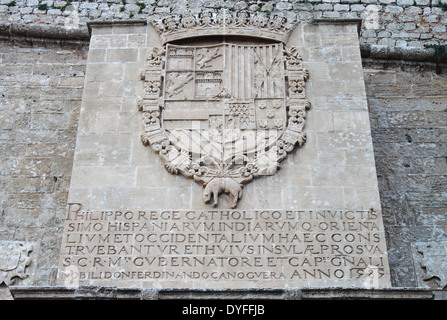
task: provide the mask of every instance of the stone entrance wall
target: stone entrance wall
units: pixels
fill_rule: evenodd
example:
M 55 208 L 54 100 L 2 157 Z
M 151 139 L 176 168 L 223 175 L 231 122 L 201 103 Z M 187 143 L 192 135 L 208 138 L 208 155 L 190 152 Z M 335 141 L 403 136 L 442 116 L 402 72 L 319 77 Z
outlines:
M 69 206 L 64 227 L 58 282 L 61 286 L 73 280 L 72 271 L 79 274 L 79 284 L 171 288 L 261 288 L 341 286 L 390 287 L 388 266 L 361 65 L 356 23 L 335 24 L 319 22 L 297 25 L 283 46 L 262 46 L 255 41 L 254 47 L 223 46 L 202 42 L 198 48 L 191 44 L 166 50 L 165 95 L 158 93 L 161 74 L 153 54 L 161 50 L 155 29 L 144 24 L 93 24 L 68 202 Z M 276 171 L 277 158 L 271 159 L 273 153 L 300 131 L 290 119 L 281 140 L 269 142 L 269 163 L 265 165 L 265 135 L 274 140 L 277 129 L 272 118 L 282 121 L 280 108 L 286 109 L 285 102 L 289 113 L 298 112 L 309 138 L 281 161 L 281 170 Z M 221 89 L 201 100 L 201 93 L 184 74 L 189 75 L 193 66 L 198 78 L 205 70 L 220 74 L 224 60 L 226 74 Z M 178 150 L 162 144 L 167 125 L 177 126 L 181 118 L 181 128 L 171 132 L 170 141 L 182 134 L 193 136 L 191 145 L 185 137 L 180 147 L 183 153 L 195 149 L 191 157 L 177 164 Z M 231 114 L 226 116 L 225 103 L 251 103 L 257 115 L 239 127 Z M 201 186 L 194 175 L 194 180 L 171 174 L 184 169 L 186 165 L 197 165 L 209 175 L 219 168 L 223 173 L 218 172 Z M 262 173 L 242 188 L 240 170 L 249 170 L 249 164 Z M 223 183 L 232 190 L 223 192 L 215 191 L 213 203 L 208 204 L 204 194 L 216 187 L 212 183 Z M 222 53 L 225 59 L 208 59 L 210 66 L 201 68 L 206 50 Z M 304 73 L 309 74 L 306 91 L 302 93 L 294 85 Z M 217 22 L 202 31 L 195 25 L 195 36 L 219 31 Z M 262 86 L 256 87 L 256 78 L 265 77 L 258 58 L 270 71 Z M 281 78 L 277 61 L 286 61 L 288 80 Z M 146 112 L 144 128 L 137 106 L 137 96 L 143 96 L 142 111 Z M 223 130 L 212 129 L 209 116 L 221 118 Z M 240 144 L 236 137 L 241 136 L 249 152 L 240 147 L 233 153 L 229 143 Z M 263 110 L 272 111 L 271 127 L 257 126 L 267 121 Z M 149 67 L 144 72 L 145 84 L 137 82 L 146 60 Z M 282 58 L 283 51 L 291 55 L 294 49 L 303 58 Z M 281 104 L 281 91 L 274 86 L 289 90 L 287 100 Z M 223 194 L 237 188 L 238 202 Z M 204 129 L 196 130 L 187 126 L 200 120 Z M 251 72 L 242 77 L 245 65 L 250 66 L 250 59 L 254 60 Z M 155 110 L 162 114 L 161 120 L 149 122 Z M 266 36 L 265 30 L 257 26 L 255 36 Z M 228 33 L 238 25 L 229 23 L 223 26 Z M 150 141 L 155 154 L 143 145 L 146 138 Z M 248 164 L 235 163 L 242 153 Z M 219 165 L 207 167 L 205 162 L 210 158 Z M 217 98 L 220 91 L 228 93 L 223 101 Z M 237 32 L 249 32 L 253 26 L 247 25 Z M 304 105 L 313 106 L 306 117 Z M 177 97 L 173 88 L 182 88 Z M 369 283 L 369 273 L 375 279 Z
M 419 257 L 424 257 L 424 252 L 411 251 L 412 242 L 430 242 L 446 241 L 446 184 L 447 146 L 446 142 L 447 100 L 445 93 L 447 88 L 447 74 L 436 75 L 431 65 L 415 64 L 400 65 L 396 62 L 383 63 L 364 60 L 364 72 L 370 112 L 373 140 L 382 206 L 388 239 L 390 262 L 393 267 L 392 276 L 394 285 L 401 286 L 429 285 L 435 288 L 439 287 L 435 278 L 425 282 L 412 273 L 410 277 L 408 270 L 420 269 Z M 435 277 L 442 277 L 443 269 L 439 260 Z M 416 262 L 413 267 L 411 262 L 414 258 Z
M 0 230 L 3 240 L 40 241 L 41 245 L 34 285 L 53 285 L 55 281 L 60 241 L 71 174 L 76 132 L 83 86 L 87 49 L 87 45 L 68 46 L 51 43 L 40 43 L 32 45 L 2 41 L 1 52 L 2 69 L 1 151 L 1 172 L 2 180 Z M 370 112 L 373 141 L 390 263 L 392 286 L 417 287 L 421 281 L 417 278 L 419 266 L 413 264 L 411 244 L 418 241 L 426 242 L 446 240 L 446 231 L 443 217 L 447 206 L 445 202 L 445 189 L 442 184 L 446 167 L 445 135 L 446 99 L 442 94 L 446 89 L 446 74 L 436 75 L 433 66 L 410 65 L 400 62 L 384 64 L 375 60 L 364 60 L 364 75 Z M 428 285 L 437 288 L 436 281 L 432 280 Z M 55 83 L 57 89 L 50 89 L 50 84 Z M 61 117 L 67 117 L 65 122 L 60 121 Z M 415 116 L 419 116 L 419 121 L 415 122 Z
M 0 174 L 1 178 L 0 205 L 0 239 L 41 243 L 34 276 L 34 285 L 55 285 L 61 236 L 71 172 L 87 56 L 88 42 L 44 41 L 1 40 L 0 53 L 0 92 L 2 100 L 0 104 Z M 445 243 L 447 236 L 445 217 L 447 208 L 445 187 L 446 157 L 446 133 L 447 103 L 444 92 L 447 88 L 446 73 L 436 74 L 432 63 L 412 63 L 401 61 L 384 61 L 363 59 L 363 69 L 370 114 L 373 142 L 390 264 L 392 285 L 396 287 L 429 287 L 442 290 L 443 265 L 435 257 L 434 249 L 427 249 L 431 242 Z M 439 3 L 404 2 L 356 3 L 347 3 L 270 3 L 275 10 L 282 6 L 308 8 L 298 14 L 323 17 L 344 7 L 346 12 L 339 11 L 342 17 L 362 17 L 362 10 L 372 5 L 380 7 L 380 17 L 399 17 L 400 21 L 382 25 L 381 31 L 362 28 L 362 42 L 377 45 L 391 45 L 403 47 L 422 47 L 424 43 L 445 41 L 445 23 Z M 46 26 L 63 25 L 70 14 L 59 9 L 37 10 L 38 1 L 16 1 L 16 6 L 7 6 L 8 1 L 1 0 L 0 11 L 4 20 L 1 25 L 2 35 L 12 35 L 11 23 L 25 22 L 23 30 L 30 29 L 33 22 Z M 98 10 L 120 5 L 109 1 L 102 3 L 83 3 L 79 13 L 81 30 L 85 27 L 85 20 L 103 16 Z M 125 12 L 115 8 L 113 15 L 128 19 L 132 10 L 136 10 L 134 16 L 138 17 L 139 7 L 125 5 Z M 159 1 L 158 7 L 147 5 L 143 12 L 163 13 L 163 5 Z M 431 21 L 427 30 L 415 26 L 422 21 Z M 64 6 L 63 2 L 48 2 L 50 6 Z M 408 34 L 402 30 L 412 27 Z M 331 8 L 326 14 L 323 7 Z M 269 8 L 259 5 L 262 10 Z
M 231 10 L 241 10 L 262 11 L 268 14 L 280 14 L 306 21 L 313 19 L 364 19 L 361 34 L 361 43 L 380 47 L 421 48 L 428 43 L 441 44 L 447 40 L 445 7 L 442 0 L 330 0 L 312 1 L 304 0 L 238 1 L 206 0 L 192 1 L 172 1 L 134 0 L 126 0 L 71 1 L 71 5 L 67 5 L 68 1 L 40 0 L 33 0 L 29 1 L 21 0 L 12 1 L 8 0 L 1 0 L 0 7 L 0 26 L 8 30 L 8 23 L 31 25 L 37 24 L 48 27 L 56 25 L 87 31 L 86 22 L 91 21 L 102 21 L 140 19 L 145 19 L 149 15 L 156 17 L 168 13 L 182 13 L 188 10 L 195 14 L 205 9 L 226 7 Z
M 35 44 L 1 41 L 0 102 L 0 199 L 1 204 L 0 229 L 0 240 L 40 241 L 42 245 L 39 267 L 36 271 L 35 284 L 52 284 L 54 280 L 54 261 L 58 259 L 61 227 L 64 217 L 71 174 L 75 142 L 84 80 L 87 44 L 69 44 L 45 43 Z

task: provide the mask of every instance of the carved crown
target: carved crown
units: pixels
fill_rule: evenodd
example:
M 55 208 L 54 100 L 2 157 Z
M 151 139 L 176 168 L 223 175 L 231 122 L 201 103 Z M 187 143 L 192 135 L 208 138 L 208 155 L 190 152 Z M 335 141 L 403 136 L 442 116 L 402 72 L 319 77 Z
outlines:
M 198 14 L 186 14 L 166 16 L 152 22 L 154 26 L 158 31 L 163 44 L 169 42 L 182 39 L 201 36 L 227 36 L 231 35 L 238 36 L 247 36 L 274 40 L 286 43 L 295 25 L 295 21 L 290 21 L 285 17 L 277 15 L 273 15 L 263 12 L 237 11 L 231 11 L 227 9 L 221 9 L 212 11 L 204 11 Z

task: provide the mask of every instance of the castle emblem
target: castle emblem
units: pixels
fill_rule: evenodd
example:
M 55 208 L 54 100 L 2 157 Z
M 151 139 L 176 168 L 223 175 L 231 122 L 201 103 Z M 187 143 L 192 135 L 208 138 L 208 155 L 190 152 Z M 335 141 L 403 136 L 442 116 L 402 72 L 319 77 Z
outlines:
M 228 193 L 232 199 L 231 207 L 235 208 L 243 194 L 243 185 L 260 176 L 275 174 L 280 164 L 298 143 L 300 147 L 306 140 L 304 129 L 306 110 L 311 107 L 305 96 L 305 84 L 309 73 L 302 67 L 302 60 L 296 48 L 285 47 L 283 42 L 271 41 L 267 44 L 252 45 L 238 42 L 232 43 L 223 42 L 211 45 L 175 45 L 168 42 L 161 47 L 150 48 L 146 68 L 142 74 L 144 85 L 144 96 L 139 105 L 144 121 L 144 131 L 141 136 L 143 144 L 151 146 L 160 156 L 169 172 L 191 178 L 204 186 L 203 201 L 218 206 L 219 193 Z M 200 23 L 206 23 L 207 28 L 216 27 L 226 31 L 239 28 L 249 21 L 258 24 L 249 26 L 259 34 L 258 29 L 266 29 L 268 35 L 279 31 L 278 19 L 273 19 L 272 23 L 263 22 L 259 15 L 250 20 L 239 13 L 232 16 L 221 12 L 215 15 L 203 13 L 197 17 L 189 16 L 181 18 L 168 17 L 163 20 L 164 27 L 159 27 L 164 38 L 175 37 L 176 33 L 187 32 L 189 37 L 195 26 L 200 32 Z M 182 20 L 185 26 L 181 28 Z

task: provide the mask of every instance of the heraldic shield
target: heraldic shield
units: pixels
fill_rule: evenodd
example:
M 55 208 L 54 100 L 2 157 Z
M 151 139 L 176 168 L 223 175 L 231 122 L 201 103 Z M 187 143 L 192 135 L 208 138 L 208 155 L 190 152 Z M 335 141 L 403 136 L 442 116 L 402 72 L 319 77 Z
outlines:
M 145 82 L 145 94 L 140 104 L 140 109 L 144 114 L 145 131 L 142 135 L 142 142 L 159 153 L 168 171 L 174 174 L 181 174 L 196 181 L 204 186 L 203 201 L 217 207 L 219 193 L 229 193 L 232 199 L 231 207 L 235 209 L 242 194 L 243 185 L 257 177 L 274 174 L 279 169 L 279 164 L 296 145 L 302 145 L 307 138 L 303 130 L 306 111 L 311 105 L 305 98 L 305 82 L 309 74 L 302 68 L 300 56 L 294 48 L 286 49 L 282 43 L 255 45 L 221 43 L 216 45 L 195 46 L 167 44 L 163 47 L 152 48 L 146 70 L 142 77 Z

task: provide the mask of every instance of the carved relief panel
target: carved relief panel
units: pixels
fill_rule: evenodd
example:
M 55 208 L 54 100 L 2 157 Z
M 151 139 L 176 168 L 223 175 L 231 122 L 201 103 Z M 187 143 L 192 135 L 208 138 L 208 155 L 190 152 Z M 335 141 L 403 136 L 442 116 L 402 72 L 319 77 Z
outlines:
M 36 261 L 40 245 L 34 242 L 10 241 L 0 241 L 0 284 L 5 283 L 7 286 L 19 284 L 24 285 L 28 285 L 32 284 L 36 266 Z
M 203 200 L 217 206 L 219 193 L 229 193 L 233 200 L 230 207 L 235 208 L 242 195 L 242 185 L 259 176 L 274 174 L 283 160 L 296 144 L 302 145 L 307 137 L 303 130 L 306 112 L 310 105 L 305 96 L 305 83 L 309 73 L 301 66 L 301 58 L 295 48 L 287 48 L 281 43 L 258 45 L 244 45 L 224 42 L 216 45 L 194 46 L 168 44 L 162 48 L 153 48 L 148 58 L 147 69 L 143 72 L 146 92 L 139 106 L 144 115 L 145 130 L 141 141 L 146 145 L 150 144 L 155 151 L 159 153 L 168 171 L 175 174 L 180 173 L 204 186 Z
M 59 265 L 58 283 L 65 286 L 88 285 L 159 288 L 264 288 L 345 286 L 350 287 L 378 288 L 391 286 L 369 126 L 363 78 L 344 73 L 347 60 L 355 70 L 361 70 L 360 54 L 353 60 L 351 53 L 359 49 L 356 25 L 335 26 L 340 33 L 334 34 L 331 24 L 307 25 L 299 24 L 290 36 L 293 23 L 277 16 L 243 11 L 214 10 L 194 15 L 164 16 L 149 26 L 122 25 L 114 23 L 98 25 L 92 36 L 92 44 L 107 50 L 92 50 L 89 58 L 78 135 Z M 321 54 L 321 47 L 335 46 L 340 56 L 330 63 Z M 120 53 L 118 61 L 101 60 L 100 51 Z M 104 88 L 114 87 L 125 88 L 120 96 L 104 95 Z M 111 44 L 118 39 L 128 39 L 126 51 Z M 128 158 L 117 159 L 123 149 Z M 135 73 L 138 67 L 141 72 L 141 83 Z M 134 106 L 139 96 L 139 110 Z M 312 114 L 307 114 L 313 102 Z
M 445 259 L 447 252 L 447 241 L 440 241 L 438 242 L 420 242 L 412 243 L 412 252 L 416 274 L 418 285 L 421 287 L 429 287 L 436 289 L 445 290 L 447 287 L 447 263 Z

